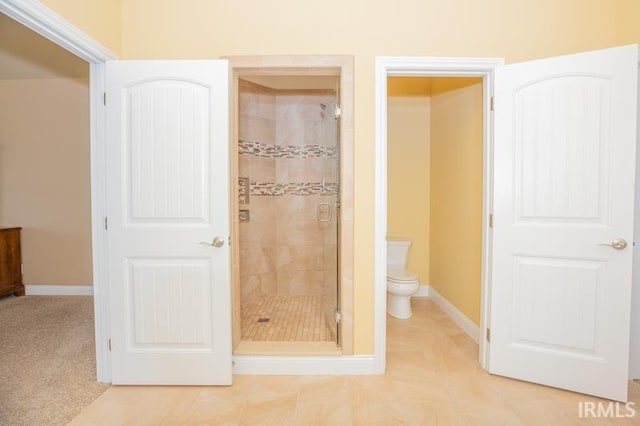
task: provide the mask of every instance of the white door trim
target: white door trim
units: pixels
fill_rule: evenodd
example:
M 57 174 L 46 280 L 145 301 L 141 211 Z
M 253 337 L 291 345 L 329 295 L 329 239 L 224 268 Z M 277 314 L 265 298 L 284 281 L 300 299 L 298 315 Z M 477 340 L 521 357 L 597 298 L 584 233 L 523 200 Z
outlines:
M 502 58 L 450 58 L 416 57 L 376 57 L 375 96 L 376 110 L 375 167 L 374 242 L 374 286 L 375 290 L 374 301 L 374 349 L 375 369 L 378 374 L 385 372 L 386 360 L 386 244 L 387 222 L 387 78 L 391 76 L 460 77 L 483 77 L 483 148 L 484 156 L 482 240 L 482 274 L 481 297 L 480 350 L 480 364 L 486 369 L 488 365 L 488 347 L 485 330 L 488 323 L 491 248 L 489 234 L 489 216 L 491 209 L 492 131 L 490 105 L 490 100 L 493 93 L 493 74 L 496 67 L 505 64 Z
M 374 357 L 370 355 L 326 356 L 273 356 L 251 355 L 233 355 L 233 373 L 239 375 L 327 375 L 376 375 Z
M 92 225 L 93 270 L 97 380 L 101 382 L 111 382 L 110 359 L 108 345 L 109 328 L 108 292 L 106 274 L 106 241 L 104 233 L 105 199 L 104 113 L 102 106 L 104 87 L 104 61 L 119 59 L 116 55 L 40 2 L 33 0 L 0 0 L 0 11 L 23 25 L 64 48 L 90 64 L 90 121 Z
M 630 352 L 629 379 L 640 379 L 640 250 L 635 248 L 633 254 L 632 280 L 631 303 L 630 347 Z M 636 142 L 636 166 L 634 212 L 634 244 L 640 243 L 640 66 L 639 64 L 638 77 L 638 96 Z

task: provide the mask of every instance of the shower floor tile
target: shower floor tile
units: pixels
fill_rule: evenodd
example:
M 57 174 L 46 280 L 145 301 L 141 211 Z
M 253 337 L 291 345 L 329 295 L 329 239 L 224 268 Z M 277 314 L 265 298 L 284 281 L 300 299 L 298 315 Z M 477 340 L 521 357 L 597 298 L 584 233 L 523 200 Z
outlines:
M 294 296 L 276 296 L 266 297 L 241 305 L 241 337 L 243 341 L 333 341 L 332 334 L 326 322 L 322 307 L 322 296 L 317 296 L 296 295 Z

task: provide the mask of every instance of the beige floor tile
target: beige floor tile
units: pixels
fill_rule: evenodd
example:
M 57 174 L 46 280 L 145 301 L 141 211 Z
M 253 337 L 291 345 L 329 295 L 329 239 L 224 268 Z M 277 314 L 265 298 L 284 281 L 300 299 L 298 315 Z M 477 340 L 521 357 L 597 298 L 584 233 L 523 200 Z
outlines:
M 487 375 L 486 379 L 489 386 L 490 386 L 507 401 L 535 401 L 546 400 L 563 399 L 565 391 L 545 386 L 535 384 L 528 382 L 508 378 L 496 375 Z
M 254 425 L 268 426 L 272 425 L 276 426 L 295 425 L 295 420 L 297 404 L 297 394 L 291 394 L 291 395 L 270 399 L 259 400 L 255 402 L 248 402 L 244 408 L 238 422 L 239 425 L 256 426 Z
M 578 418 L 579 402 L 608 402 L 601 399 L 488 374 L 478 365 L 478 346 L 467 336 L 430 300 L 420 299 L 412 301 L 414 314 L 410 320 L 387 319 L 387 373 L 377 376 L 235 376 L 233 387 L 112 387 L 81 412 L 71 425 L 236 425 L 367 425 L 461 425 L 560 425 L 640 425 L 640 383 L 629 383 L 629 398 L 636 403 L 636 418 L 608 419 Z
M 297 397 L 299 386 L 300 378 L 296 376 L 253 376 L 251 382 L 251 386 L 247 401 L 250 403 L 256 403 L 267 402 L 293 396 Z
M 70 424 L 75 425 L 156 425 L 163 424 L 164 418 L 171 418 L 176 415 L 182 418 L 199 393 L 201 387 L 133 387 L 113 386 L 92 404 L 81 412 Z
M 185 417 L 176 416 L 172 417 L 173 424 L 181 424 L 182 419 L 187 425 L 232 425 L 237 423 L 249 397 L 253 382 L 251 377 L 247 376 L 235 376 L 233 386 L 223 387 L 202 387 L 199 394 L 196 399 L 191 405 L 187 413 L 180 414 Z
M 527 400 L 521 399 L 512 401 L 508 403 L 511 408 L 523 424 L 527 426 L 537 426 L 545 424 L 551 424 L 559 426 L 571 426 L 579 424 L 580 420 L 577 415 L 571 415 L 564 410 L 559 404 L 553 401 L 545 400 Z
M 295 425 L 322 426 L 349 426 L 353 424 L 353 418 L 350 404 L 346 404 L 344 400 L 327 402 L 319 399 L 316 401 L 299 403 L 296 414 Z

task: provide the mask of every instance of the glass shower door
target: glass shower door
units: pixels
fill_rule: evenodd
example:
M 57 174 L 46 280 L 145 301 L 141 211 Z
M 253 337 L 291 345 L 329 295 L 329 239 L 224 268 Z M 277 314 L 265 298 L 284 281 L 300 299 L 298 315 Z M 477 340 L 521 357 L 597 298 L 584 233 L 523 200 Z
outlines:
M 321 127 L 322 159 L 322 190 L 319 207 L 319 220 L 322 228 L 323 240 L 323 308 L 325 319 L 336 343 L 340 345 L 339 324 L 339 253 L 340 199 L 339 194 L 340 170 L 339 147 L 339 118 L 336 113 L 336 105 L 335 101 L 323 106 Z

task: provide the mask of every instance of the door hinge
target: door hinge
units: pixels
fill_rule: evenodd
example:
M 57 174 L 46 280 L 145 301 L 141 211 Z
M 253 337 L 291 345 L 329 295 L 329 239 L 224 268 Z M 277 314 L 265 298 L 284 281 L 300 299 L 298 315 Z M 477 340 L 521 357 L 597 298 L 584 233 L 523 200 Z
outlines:
M 108 342 L 108 349 L 111 353 L 112 348 L 111 345 L 111 340 L 109 337 Z
M 340 118 L 342 114 L 341 106 L 340 105 L 336 105 L 335 110 L 335 118 Z
M 103 103 L 106 107 L 106 101 L 107 103 L 106 98 L 107 100 L 106 92 L 103 92 Z
M 491 338 L 491 333 L 489 328 L 487 328 L 486 331 L 486 338 L 487 342 L 489 342 L 490 344 Z
M 336 311 L 335 314 L 336 314 L 335 317 L 336 323 L 339 323 L 341 320 L 341 315 L 340 311 Z
M 490 214 L 489 217 L 489 227 L 492 228 L 493 228 L 493 214 Z
M 232 239 L 230 235 L 228 238 L 228 244 L 230 247 L 232 243 Z
M 490 101 L 490 111 L 494 111 L 495 104 L 495 100 L 494 96 L 491 96 Z
M 106 216 L 104 219 L 104 226 L 105 230 L 108 230 L 108 219 Z

